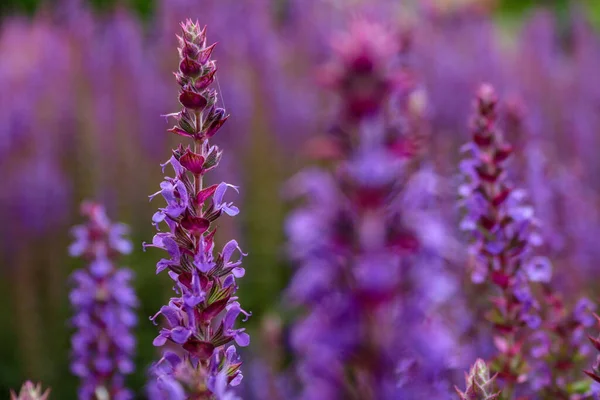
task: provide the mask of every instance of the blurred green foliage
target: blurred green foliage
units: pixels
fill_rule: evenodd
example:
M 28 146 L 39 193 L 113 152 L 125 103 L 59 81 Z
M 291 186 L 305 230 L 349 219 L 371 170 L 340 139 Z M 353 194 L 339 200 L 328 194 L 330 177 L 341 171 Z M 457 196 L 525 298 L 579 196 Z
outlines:
M 119 6 L 123 6 L 135 10 L 141 17 L 147 17 L 152 14 L 154 7 L 154 0 L 81 0 L 82 3 L 88 3 L 98 12 L 102 12 Z M 38 8 L 51 7 L 57 3 L 57 0 L 2 0 L 0 3 L 0 16 L 14 14 L 34 14 Z

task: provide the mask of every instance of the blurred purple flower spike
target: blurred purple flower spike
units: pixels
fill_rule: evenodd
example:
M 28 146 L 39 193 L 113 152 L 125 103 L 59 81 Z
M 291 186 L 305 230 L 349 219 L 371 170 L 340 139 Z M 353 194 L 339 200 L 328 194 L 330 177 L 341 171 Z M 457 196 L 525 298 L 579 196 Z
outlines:
M 89 219 L 86 224 L 74 227 L 72 231 L 75 240 L 68 249 L 71 256 L 84 258 L 89 264 L 87 268 L 75 271 L 72 276 L 74 287 L 70 295 L 70 300 L 75 310 L 75 314 L 71 321 L 76 330 L 72 338 L 72 356 L 71 371 L 82 380 L 78 397 L 83 400 L 90 400 L 107 396 L 112 399 L 132 399 L 134 394 L 124 386 L 124 376 L 133 372 L 134 366 L 132 358 L 135 350 L 135 339 L 131 331 L 138 320 L 133 310 L 138 302 L 130 283 L 133 276 L 130 270 L 116 268 L 115 261 L 120 254 L 129 254 L 132 249 L 131 243 L 122 236 L 127 233 L 127 227 L 122 224 L 114 224 L 108 219 L 102 206 L 96 203 L 84 202 L 81 207 L 82 214 Z
M 338 94 L 338 119 L 328 135 L 318 142 L 329 150 L 314 149 L 318 156 L 333 163 L 333 173 L 315 168 L 304 170 L 289 181 L 286 194 L 292 198 L 303 197 L 306 203 L 292 212 L 286 223 L 289 256 L 297 267 L 287 293 L 292 302 L 303 307 L 306 312 L 293 326 L 291 334 L 292 347 L 298 358 L 296 372 L 302 384 L 301 399 L 391 399 L 445 392 L 431 378 L 421 386 L 412 378 L 403 379 L 405 371 L 396 367 L 412 357 L 416 347 L 411 342 L 424 318 L 418 306 L 405 304 L 410 283 L 406 278 L 415 254 L 421 247 L 422 241 L 415 228 L 403 217 L 413 199 L 406 198 L 413 152 L 397 151 L 414 148 L 412 133 L 398 121 L 403 119 L 393 99 L 413 90 L 397 62 L 399 44 L 396 37 L 379 25 L 358 20 L 334 45 L 337 57 L 325 67 L 321 79 Z M 407 327 L 412 313 L 416 325 Z

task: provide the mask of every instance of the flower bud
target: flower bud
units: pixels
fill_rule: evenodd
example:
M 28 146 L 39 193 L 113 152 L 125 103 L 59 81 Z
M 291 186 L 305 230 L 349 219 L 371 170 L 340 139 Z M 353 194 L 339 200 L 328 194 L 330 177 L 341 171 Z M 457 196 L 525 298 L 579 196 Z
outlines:
M 227 112 L 222 108 L 212 108 L 208 115 L 207 119 L 204 124 L 203 129 L 203 134 L 209 138 L 215 135 L 228 118 L 229 116 L 224 114 Z
M 201 94 L 191 90 L 187 89 L 183 89 L 179 96 L 179 100 L 182 105 L 187 108 L 196 111 L 200 111 L 204 110 L 208 103 L 208 100 Z

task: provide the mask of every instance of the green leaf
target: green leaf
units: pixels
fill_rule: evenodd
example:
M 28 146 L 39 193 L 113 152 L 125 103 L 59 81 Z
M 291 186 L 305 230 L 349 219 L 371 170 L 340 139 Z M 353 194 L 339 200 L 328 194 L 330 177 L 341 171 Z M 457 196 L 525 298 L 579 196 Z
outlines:
M 571 383 L 567 386 L 567 390 L 569 394 L 583 394 L 587 393 L 590 389 L 591 381 L 588 379 L 585 379 Z

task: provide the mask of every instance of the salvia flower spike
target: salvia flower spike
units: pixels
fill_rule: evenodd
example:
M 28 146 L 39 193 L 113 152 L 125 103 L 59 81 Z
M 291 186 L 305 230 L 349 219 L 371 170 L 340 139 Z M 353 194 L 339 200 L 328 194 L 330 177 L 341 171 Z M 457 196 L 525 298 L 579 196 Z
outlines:
M 465 377 L 466 385 L 466 390 L 463 392 L 456 388 L 460 400 L 495 400 L 500 399 L 501 392 L 497 391 L 494 386 L 495 376 L 490 376 L 490 372 L 486 362 L 478 358 L 470 371 Z
M 460 188 L 461 201 L 466 214 L 460 225 L 471 236 L 472 280 L 476 283 L 487 283 L 496 288 L 498 295 L 492 299 L 488 318 L 495 328 L 494 339 L 499 354 L 490 367 L 509 388 L 524 380 L 527 367 L 521 351 L 529 332 L 539 328 L 542 322 L 539 313 L 539 303 L 531 292 L 530 282 L 549 282 L 551 275 L 551 265 L 545 258 L 533 256 L 534 250 L 541 242 L 532 208 L 524 205 L 525 193 L 512 187 L 506 168 L 506 163 L 512 152 L 511 146 L 506 143 L 496 125 L 497 115 L 497 97 L 491 85 L 484 84 L 479 89 L 476 101 L 476 112 L 472 122 L 473 140 L 464 147 L 470 154 L 460 165 L 466 181 Z
M 130 283 L 133 274 L 129 269 L 116 267 L 116 260 L 120 254 L 128 254 L 132 249 L 131 243 L 122 236 L 128 231 L 125 225 L 111 223 L 101 205 L 90 202 L 84 202 L 81 207 L 82 214 L 88 219 L 85 224 L 72 228 L 75 240 L 69 249 L 70 255 L 84 258 L 88 264 L 87 268 L 76 270 L 72 276 L 74 286 L 69 298 L 76 312 L 71 322 L 77 330 L 72 338 L 72 372 L 80 378 L 79 399 L 101 399 L 105 398 L 126 400 L 133 398 L 133 394 L 125 387 L 125 375 L 132 373 L 135 368 L 132 359 L 135 348 L 135 339 L 131 331 L 137 322 L 134 310 L 138 302 Z
M 400 337 L 401 293 L 403 271 L 418 242 L 411 230 L 404 227 L 400 202 L 406 177 L 406 157 L 395 151 L 407 137 L 389 116 L 391 99 L 397 88 L 396 70 L 392 68 L 397 56 L 396 38 L 379 25 L 361 21 L 353 26 L 349 33 L 336 42 L 336 56 L 322 77 L 339 96 L 338 116 L 334 127 L 323 140 L 336 156 L 333 173 L 315 168 L 303 171 L 290 181 L 289 196 L 303 196 L 307 202 L 292 213 L 287 222 L 290 256 L 298 268 L 287 292 L 294 303 L 302 305 L 308 313 L 293 326 L 292 345 L 298 357 L 298 371 L 303 384 L 302 399 L 326 398 L 331 399 L 384 399 L 399 398 L 397 368 L 404 337 Z
M 162 166 L 171 165 L 174 177 L 167 177 L 160 185 L 161 190 L 151 196 L 162 195 L 167 204 L 153 215 L 153 223 L 159 228 L 164 223 L 168 229 L 155 235 L 151 244 L 144 246 L 164 249 L 169 255 L 157 262 L 157 273 L 166 270 L 173 281 L 177 294 L 150 319 L 157 322 L 160 315 L 164 324 L 154 342 L 154 346 L 162 346 L 169 342 L 179 347 L 181 356 L 167 351 L 153 367 L 158 392 L 169 393 L 175 398 L 212 399 L 222 397 L 219 393 L 230 393 L 223 385 L 237 386 L 242 379 L 241 364 L 233 342 L 240 346 L 248 346 L 250 339 L 244 328 L 235 328 L 237 318 L 240 314 L 247 318 L 250 314 L 242 309 L 235 294 L 237 288 L 236 279 L 243 277 L 245 272 L 241 264 L 243 253 L 235 240 L 228 241 L 220 252 L 215 251 L 214 235 L 216 230 L 215 222 L 223 213 L 233 217 L 240 211 L 233 204 L 223 199 L 227 191 L 237 191 L 238 187 L 225 183 L 203 187 L 203 177 L 207 172 L 218 166 L 222 153 L 218 147 L 209 144 L 209 139 L 216 134 L 228 117 L 224 109 L 217 106 L 217 92 L 209 87 L 215 78 L 216 62 L 210 58 L 215 45 L 206 45 L 206 28 L 201 29 L 197 22 L 187 21 L 181 24 L 182 30 L 179 40 L 179 69 L 175 74 L 182 111 L 168 115 L 176 120 L 176 125 L 169 132 L 191 139 L 192 146 L 180 146 L 173 150 L 171 158 Z
M 11 395 L 10 400 L 48 400 L 50 393 L 50 389 L 42 390 L 41 384 L 34 384 L 30 381 L 26 381 L 22 386 L 18 394 L 11 390 Z

